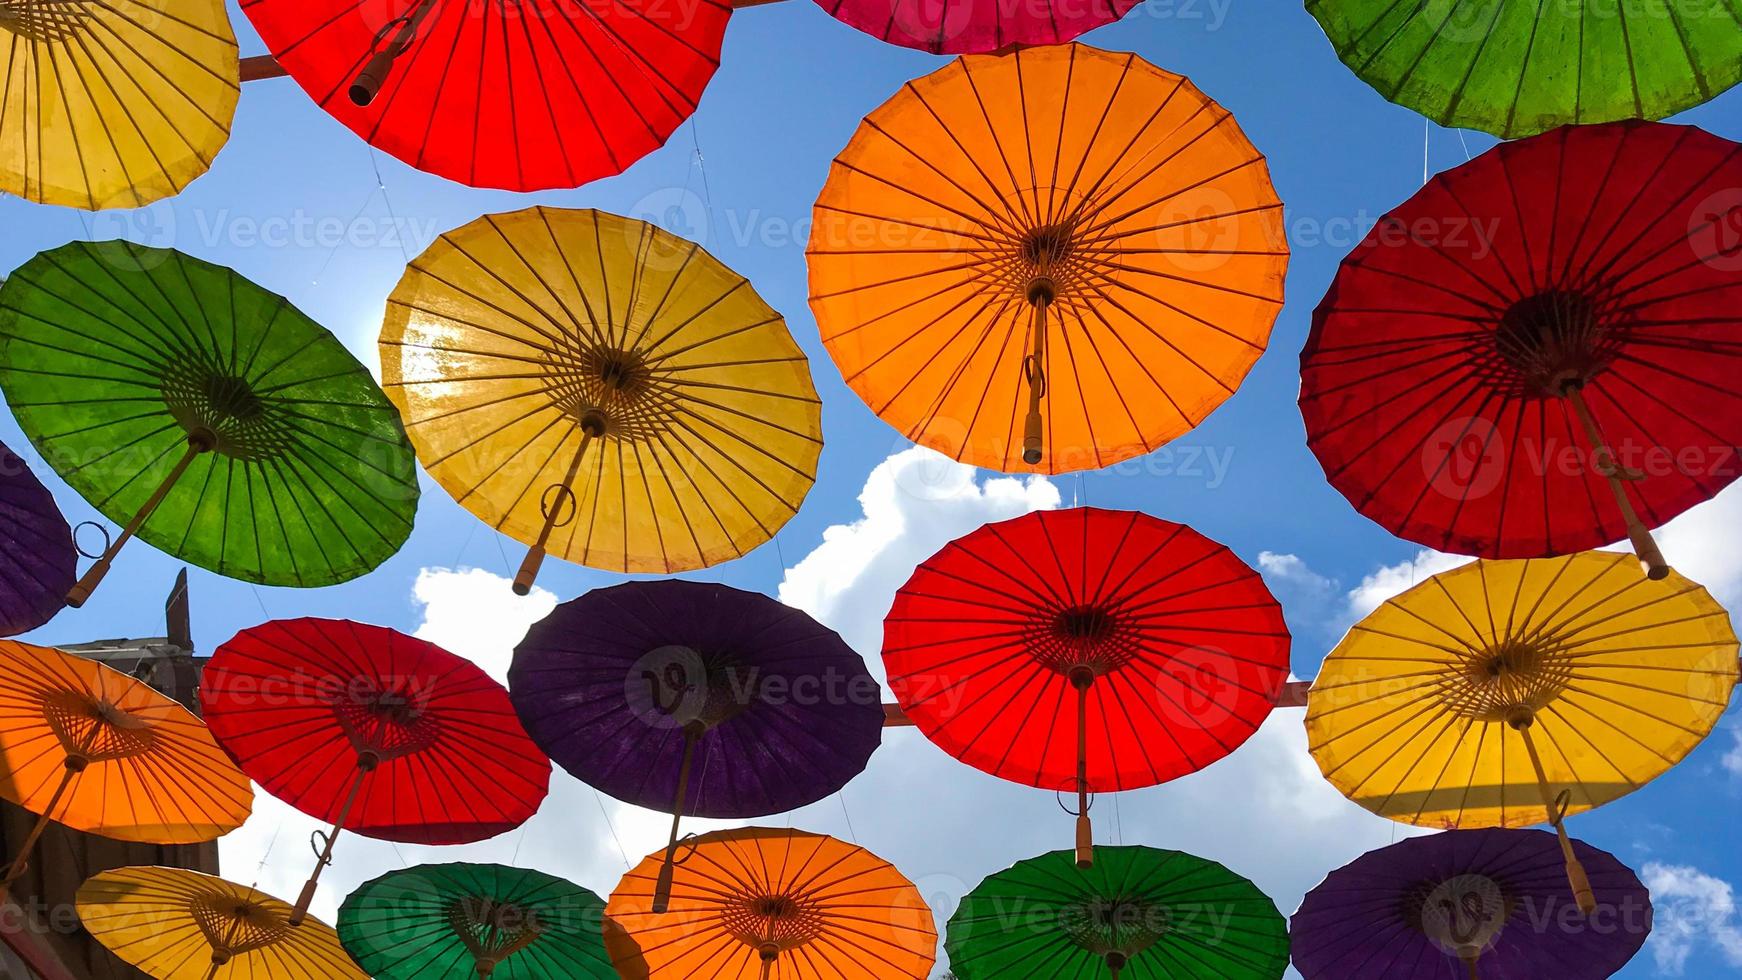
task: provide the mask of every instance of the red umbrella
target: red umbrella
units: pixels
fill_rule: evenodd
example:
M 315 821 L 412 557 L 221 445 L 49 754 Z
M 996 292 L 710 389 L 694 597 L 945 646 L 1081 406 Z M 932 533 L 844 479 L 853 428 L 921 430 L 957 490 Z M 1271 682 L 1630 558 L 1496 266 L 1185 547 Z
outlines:
M 1712 497 L 1742 472 L 1742 388 L 1742 147 L 1691 127 L 1633 121 L 1562 129 L 1500 147 L 1437 178 L 1381 222 L 1346 261 L 1318 312 L 1302 360 L 1302 406 L 1311 445 L 1332 483 L 1364 514 L 1404 538 L 1439 549 L 1491 558 L 1543 557 L 1589 550 L 1629 536 L 1655 578 L 1668 571 L 1647 530 Z
M 992 775 L 1037 787 L 1078 793 L 1078 862 L 1092 862 L 1089 794 L 1153 786 L 1200 769 L 1232 752 L 1254 732 L 1274 707 L 1288 674 L 1289 636 L 1280 607 L 1258 574 L 1225 547 L 1187 527 L 1134 512 L 1081 508 L 1032 514 L 983 527 L 947 545 L 921 565 L 897 595 L 885 623 L 884 657 L 891 687 L 909 719 L 947 753 Z
M 474 186 L 524 191 L 576 187 L 594 179 L 619 173 L 659 146 L 690 116 L 719 63 L 722 38 L 732 7 L 724 0 L 698 0 L 674 5 L 662 0 L 262 0 L 242 0 L 241 7 L 280 64 L 318 104 L 364 139 L 414 167 Z
M 296 921 L 302 920 L 340 831 L 404 843 L 457 844 L 481 841 L 517 827 L 536 812 L 547 791 L 552 765 L 524 733 L 505 690 L 475 665 L 435 645 L 385 628 L 343 620 L 305 619 L 273 621 L 242 632 L 220 647 L 205 669 L 200 688 L 202 711 L 216 739 L 248 775 L 276 798 L 334 827 L 316 837 L 320 858 L 297 903 Z
M 1137 0 L 915 0 L 815 0 L 832 16 L 866 33 L 890 43 L 940 54 L 989 53 L 1017 46 L 1039 46 L 1065 44 L 1094 29 L 1120 19 L 1137 5 Z

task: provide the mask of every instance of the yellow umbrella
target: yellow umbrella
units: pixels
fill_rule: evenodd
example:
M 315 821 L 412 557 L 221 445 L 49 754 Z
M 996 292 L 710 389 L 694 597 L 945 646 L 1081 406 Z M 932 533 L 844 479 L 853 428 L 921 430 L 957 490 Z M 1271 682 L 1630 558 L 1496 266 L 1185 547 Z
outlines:
M 77 911 L 85 928 L 116 955 L 157 980 L 368 980 L 342 947 L 333 928 L 309 918 L 292 927 L 290 906 L 253 888 L 191 870 L 157 867 L 130 867 L 98 874 L 84 882 L 76 896 Z
M 237 44 L 223 0 L 0 0 L 0 84 L 8 95 L 0 98 L 0 190 L 40 203 L 90 209 L 139 207 L 178 193 L 207 170 L 227 140 L 240 92 Z
M 1385 604 L 1354 627 L 1327 659 L 1309 694 L 1306 722 L 1311 750 L 1326 778 L 1351 799 L 1377 814 L 1410 824 L 1451 829 L 1552 823 L 1560 834 L 1575 892 L 1584 906 L 1592 899 L 1566 837 L 1562 819 L 1630 793 L 1674 765 L 1710 732 L 1725 709 L 1738 678 L 1738 642 L 1727 614 L 1703 588 L 1674 573 L 1659 582 L 1642 576 L 1631 554 L 1590 552 L 1560 558 L 1476 562 L 1433 577 Z
M 670 573 L 708 566 L 743 555 L 772 536 L 796 511 L 813 482 L 821 445 L 820 408 L 805 357 L 776 313 L 738 276 L 702 249 L 646 223 L 595 211 L 536 208 L 482 218 L 445 235 L 412 263 L 390 299 L 380 342 L 385 390 L 399 408 L 424 467 L 461 504 L 502 532 L 531 546 L 514 587 L 526 593 L 546 552 L 587 565 L 626 572 Z

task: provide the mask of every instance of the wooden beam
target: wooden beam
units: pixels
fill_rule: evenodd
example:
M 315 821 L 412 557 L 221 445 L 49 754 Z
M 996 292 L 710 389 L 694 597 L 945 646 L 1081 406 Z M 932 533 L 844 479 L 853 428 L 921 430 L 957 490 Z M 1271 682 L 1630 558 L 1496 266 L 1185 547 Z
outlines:
M 1294 708 L 1305 707 L 1310 681 L 1288 681 L 1277 699 L 1277 708 Z M 887 703 L 883 705 L 885 716 L 885 727 L 911 727 L 914 723 L 908 718 L 899 704 Z
M 24 924 L 29 919 L 23 909 L 0 910 L 0 918 L 5 919 L 0 925 L 0 936 L 34 976 L 43 980 L 78 980 L 37 934 Z

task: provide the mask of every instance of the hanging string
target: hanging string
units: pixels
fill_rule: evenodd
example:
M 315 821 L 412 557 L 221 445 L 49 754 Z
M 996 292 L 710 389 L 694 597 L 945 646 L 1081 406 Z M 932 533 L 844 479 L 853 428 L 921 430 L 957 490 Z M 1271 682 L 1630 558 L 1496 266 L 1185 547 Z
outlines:
M 1456 131 L 1460 141 L 1467 163 L 1471 160 L 1472 156 L 1466 140 L 1464 130 L 1458 129 Z
M 602 797 L 596 789 L 592 791 L 601 814 L 620 853 L 626 869 L 633 867 L 628 854 L 603 803 Z
M 380 171 L 378 154 L 371 145 L 368 150 L 375 179 L 392 226 L 397 231 L 402 224 L 392 204 L 389 191 Z M 410 265 L 412 259 L 407 248 L 403 234 L 394 234 L 406 265 Z
M 840 804 L 846 823 L 849 839 L 853 844 L 858 844 L 856 833 L 850 813 L 847 806 L 843 789 L 843 790 L 835 794 Z
M 1431 121 L 1424 119 L 1423 164 L 1422 182 L 1424 186 L 1429 182 L 1431 175 L 1429 156 L 1429 139 L 1431 132 Z

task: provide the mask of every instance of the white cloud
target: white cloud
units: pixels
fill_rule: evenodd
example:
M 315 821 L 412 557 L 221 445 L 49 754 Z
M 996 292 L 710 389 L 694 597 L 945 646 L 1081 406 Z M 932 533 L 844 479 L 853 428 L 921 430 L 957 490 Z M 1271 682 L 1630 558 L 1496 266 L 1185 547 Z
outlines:
M 1742 922 L 1739 918 L 1733 888 L 1729 883 L 1706 874 L 1693 867 L 1652 862 L 1642 867 L 1641 878 L 1650 891 L 1654 909 L 1652 934 L 1648 942 L 1659 972 L 1673 976 L 1683 975 L 1690 957 L 1700 948 L 1707 945 L 1731 967 L 1742 968 Z
M 1434 575 L 1469 563 L 1473 558 L 1425 549 L 1420 551 L 1412 558 L 1394 565 L 1383 566 L 1365 577 L 1360 584 L 1347 594 L 1345 616 L 1350 625 L 1363 619 L 1387 600 L 1400 594 Z
M 1728 605 L 1742 603 L 1742 549 L 1736 548 L 1735 529 L 1742 521 L 1742 484 L 1736 484 L 1725 490 L 1712 500 L 1691 509 L 1656 531 L 1655 536 L 1668 562 L 1682 575 L 1705 586 L 1719 601 Z
M 859 497 L 863 516 L 852 523 L 832 526 L 824 532 L 823 542 L 789 570 L 777 593 L 781 601 L 806 611 L 834 629 L 872 661 L 881 647 L 882 621 L 899 589 L 919 562 L 929 557 L 946 543 L 985 524 L 1061 505 L 1058 487 L 1044 478 L 999 477 L 978 481 L 975 468 L 957 463 L 930 449 L 915 447 L 893 454 L 872 470 Z M 881 677 L 880 662 L 872 671 Z

